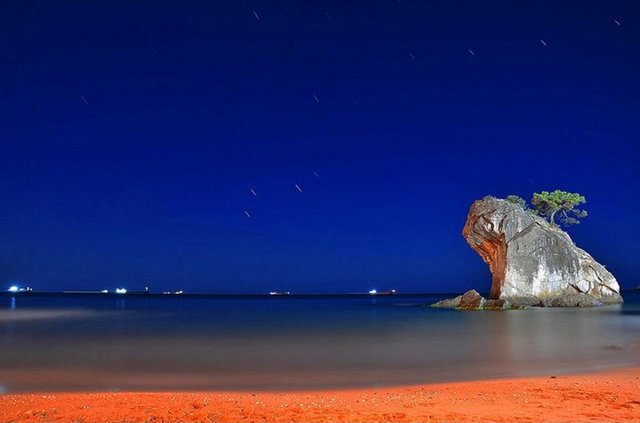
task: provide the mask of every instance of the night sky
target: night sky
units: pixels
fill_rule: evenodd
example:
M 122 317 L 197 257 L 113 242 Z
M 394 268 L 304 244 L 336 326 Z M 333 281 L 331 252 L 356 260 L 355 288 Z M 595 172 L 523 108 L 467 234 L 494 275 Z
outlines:
M 183 289 L 187 292 L 348 292 L 395 288 L 402 292 L 445 292 L 490 288 L 489 270 L 462 238 L 461 231 L 471 201 L 488 194 L 530 197 L 533 191 L 561 189 L 585 194 L 590 216 L 569 231 L 575 241 L 615 274 L 624 289 L 640 284 L 640 4 L 634 1 L 289 1 L 51 1 L 5 0 L 0 3 L 0 286 L 18 279 L 38 290 L 126 288 Z

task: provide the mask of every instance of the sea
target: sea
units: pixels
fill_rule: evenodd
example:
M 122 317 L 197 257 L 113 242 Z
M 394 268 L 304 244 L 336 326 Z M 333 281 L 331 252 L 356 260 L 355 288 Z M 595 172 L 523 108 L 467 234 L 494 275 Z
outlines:
M 449 295 L 437 294 L 378 296 L 363 295 L 283 296 L 96 295 L 20 293 L 0 295 L 0 393 L 76 391 L 164 391 L 207 390 L 244 391 L 310 390 L 344 388 L 377 387 L 537 375 L 549 376 L 640 365 L 640 292 L 626 292 L 624 305 L 592 308 L 540 308 L 506 311 L 462 311 L 435 309 L 426 306 Z

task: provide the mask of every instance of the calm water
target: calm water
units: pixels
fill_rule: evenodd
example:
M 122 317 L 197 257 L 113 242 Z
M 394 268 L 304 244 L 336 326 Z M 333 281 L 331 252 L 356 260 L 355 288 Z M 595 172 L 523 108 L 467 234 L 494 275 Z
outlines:
M 75 296 L 0 295 L 0 392 L 44 390 L 161 390 L 210 389 L 243 390 L 378 386 L 539 374 L 550 374 L 629 365 L 640 365 L 640 294 L 627 292 L 625 305 L 592 309 L 539 309 L 503 312 L 459 312 L 421 307 L 444 296 L 344 297 L 301 298 L 291 297 L 228 298 Z

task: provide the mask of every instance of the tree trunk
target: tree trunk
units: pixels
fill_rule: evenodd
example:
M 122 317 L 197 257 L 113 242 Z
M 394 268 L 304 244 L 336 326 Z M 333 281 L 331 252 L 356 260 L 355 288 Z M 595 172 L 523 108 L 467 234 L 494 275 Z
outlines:
M 554 219 L 556 214 L 559 210 L 560 209 L 555 209 L 550 216 L 550 222 L 553 226 L 557 226 Z

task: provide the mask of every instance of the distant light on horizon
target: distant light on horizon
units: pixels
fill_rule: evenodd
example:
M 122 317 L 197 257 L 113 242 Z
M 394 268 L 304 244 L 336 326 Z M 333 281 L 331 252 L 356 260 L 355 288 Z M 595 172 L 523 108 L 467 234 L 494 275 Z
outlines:
M 115 293 L 118 294 L 125 294 L 127 293 L 127 289 L 125 288 L 116 288 Z
M 376 289 L 372 289 L 367 292 L 371 295 L 375 295 L 377 294 L 377 290 Z
M 15 285 L 8 287 L 8 292 L 15 293 L 17 293 L 19 291 L 19 287 Z

